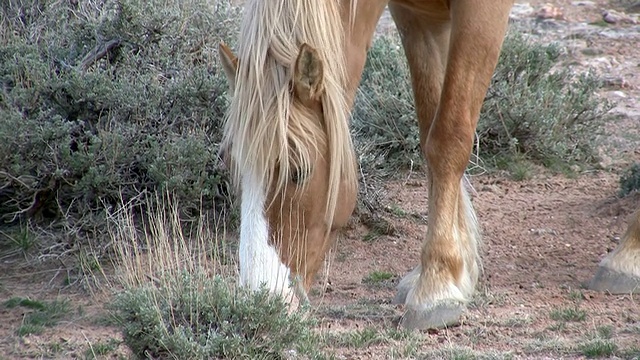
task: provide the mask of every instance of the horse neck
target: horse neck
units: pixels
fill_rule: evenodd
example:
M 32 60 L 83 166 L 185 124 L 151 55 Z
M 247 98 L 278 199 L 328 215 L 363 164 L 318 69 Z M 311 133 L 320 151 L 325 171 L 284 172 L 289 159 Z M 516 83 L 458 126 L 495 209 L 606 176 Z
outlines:
M 345 52 L 347 77 L 345 87 L 348 106 L 352 107 L 356 91 L 358 87 L 366 60 L 366 55 L 371 43 L 378 22 L 388 2 L 388 0 L 343 0 L 342 11 L 342 19 L 345 31 Z M 353 16 L 352 3 L 357 1 L 355 16 Z

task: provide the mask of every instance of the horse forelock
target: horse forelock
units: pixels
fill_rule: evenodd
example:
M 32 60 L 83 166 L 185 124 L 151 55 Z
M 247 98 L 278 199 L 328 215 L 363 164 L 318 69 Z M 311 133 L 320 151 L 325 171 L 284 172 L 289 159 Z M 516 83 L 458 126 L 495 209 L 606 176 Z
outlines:
M 297 169 L 311 166 L 315 148 L 322 141 L 327 143 L 329 159 L 328 202 L 326 210 L 326 219 L 330 225 L 337 206 L 340 183 L 345 180 L 355 191 L 356 181 L 355 162 L 348 124 L 348 110 L 344 94 L 345 84 L 344 34 L 339 0 L 330 1 L 300 0 L 275 1 L 253 0 L 246 3 L 237 52 L 239 60 L 235 90 L 225 127 L 224 146 L 228 147 L 234 161 L 232 170 L 236 184 L 241 184 L 241 177 L 250 174 L 261 183 L 263 190 L 271 189 L 279 193 L 286 187 L 291 173 Z M 291 88 L 293 66 L 301 46 L 305 43 L 315 48 L 324 64 L 322 105 L 324 120 L 324 127 L 318 125 L 310 114 L 294 104 Z

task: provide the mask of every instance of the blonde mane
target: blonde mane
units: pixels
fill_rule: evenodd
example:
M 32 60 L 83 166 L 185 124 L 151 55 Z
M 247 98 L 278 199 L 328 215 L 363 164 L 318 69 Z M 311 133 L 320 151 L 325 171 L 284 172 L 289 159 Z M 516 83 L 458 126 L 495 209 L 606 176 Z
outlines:
M 341 181 L 347 181 L 354 191 L 356 184 L 355 161 L 348 123 L 349 110 L 344 95 L 346 84 L 344 36 L 340 0 L 283 0 L 255 0 L 246 2 L 237 51 L 238 59 L 237 80 L 227 121 L 225 127 L 224 146 L 229 149 L 234 163 L 233 168 L 236 184 L 240 184 L 242 174 L 251 173 L 261 184 L 264 191 L 273 190 L 277 193 L 284 190 L 292 173 L 298 169 L 308 169 L 313 162 L 312 151 L 321 141 L 327 144 L 329 158 L 328 201 L 325 220 L 331 225 L 338 201 L 338 191 Z M 314 120 L 310 114 L 294 102 L 291 86 L 294 64 L 301 46 L 305 43 L 316 49 L 324 64 L 322 106 L 325 123 L 324 128 Z

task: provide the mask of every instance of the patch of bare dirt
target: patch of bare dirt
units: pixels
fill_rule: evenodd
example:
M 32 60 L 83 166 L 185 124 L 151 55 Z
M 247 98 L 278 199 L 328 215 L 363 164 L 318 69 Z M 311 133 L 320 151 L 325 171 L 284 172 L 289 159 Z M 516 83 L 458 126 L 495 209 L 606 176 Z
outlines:
M 450 342 L 479 351 L 509 351 L 514 357 L 533 358 L 544 356 L 571 358 L 562 352 L 596 334 L 599 328 L 611 326 L 617 344 L 622 348 L 636 346 L 640 338 L 640 310 L 633 296 L 614 296 L 586 290 L 581 285 L 592 277 L 600 260 L 615 247 L 625 229 L 627 217 L 634 211 L 637 204 L 627 199 L 616 199 L 617 176 L 598 172 L 571 179 L 558 176 L 541 177 L 530 181 L 519 182 L 486 176 L 471 179 L 475 189 L 474 202 L 484 234 L 483 256 L 484 272 L 478 295 L 458 328 L 426 333 L 421 344 L 422 352 Z M 389 272 L 400 278 L 418 263 L 421 243 L 426 233 L 426 182 L 418 174 L 410 179 L 386 184 L 389 214 L 398 234 L 394 236 L 381 236 L 371 242 L 364 242 L 368 228 L 355 228 L 338 246 L 328 276 L 329 287 L 313 299 L 324 307 L 325 325 L 329 328 L 356 328 L 393 326 L 399 313 L 397 307 L 389 303 L 395 293 L 394 282 L 377 287 L 364 285 L 363 280 L 373 272 Z M 576 308 L 585 313 L 585 319 L 575 322 L 555 321 L 552 313 Z M 339 317 L 333 318 L 330 311 L 337 306 L 345 307 Z M 358 358 L 353 353 L 346 353 L 345 358 Z M 389 354 L 385 352 L 374 358 L 386 358 Z
M 107 285 L 103 284 L 104 288 L 97 287 L 90 289 L 81 285 L 88 285 L 83 279 L 79 282 L 83 284 L 68 285 L 68 272 L 61 269 L 73 270 L 61 264 L 49 264 L 36 267 L 26 266 L 17 259 L 4 260 L 0 267 L 0 359 L 101 359 L 130 358 L 131 354 L 122 341 L 120 330 L 113 322 L 105 306 L 111 301 Z M 56 326 L 46 327 L 41 333 L 19 336 L 17 333 L 28 314 L 39 310 L 21 306 L 10 308 L 4 305 L 5 301 L 14 298 L 25 298 L 41 302 L 66 302 L 67 310 L 63 312 Z

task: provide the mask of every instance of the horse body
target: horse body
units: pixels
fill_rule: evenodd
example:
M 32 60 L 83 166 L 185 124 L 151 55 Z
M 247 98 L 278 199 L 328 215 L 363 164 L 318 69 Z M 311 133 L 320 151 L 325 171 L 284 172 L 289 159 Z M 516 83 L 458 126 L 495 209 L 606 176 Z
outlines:
M 401 280 L 395 301 L 406 305 L 401 324 L 409 328 L 429 328 L 445 326 L 456 322 L 474 291 L 480 269 L 478 246 L 480 240 L 474 212 L 462 180 L 471 153 L 475 130 L 483 100 L 496 65 L 506 28 L 512 0 L 394 0 L 325 0 L 290 0 L 270 1 L 254 0 L 247 2 L 236 56 L 222 44 L 220 53 L 233 93 L 223 146 L 229 154 L 232 172 L 241 192 L 240 282 L 255 289 L 263 285 L 293 302 L 307 291 L 329 248 L 353 211 L 357 190 L 355 158 L 348 128 L 348 117 L 378 20 L 387 4 L 399 31 L 409 65 L 416 106 L 422 149 L 427 162 L 429 189 L 428 229 L 421 251 L 420 264 Z

